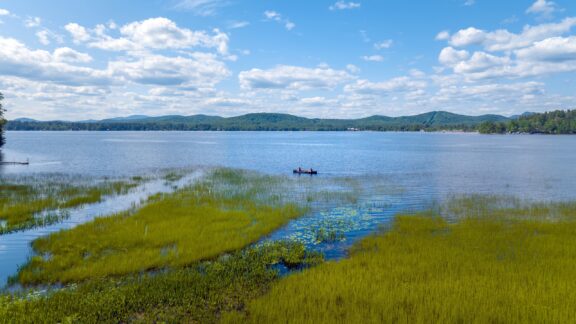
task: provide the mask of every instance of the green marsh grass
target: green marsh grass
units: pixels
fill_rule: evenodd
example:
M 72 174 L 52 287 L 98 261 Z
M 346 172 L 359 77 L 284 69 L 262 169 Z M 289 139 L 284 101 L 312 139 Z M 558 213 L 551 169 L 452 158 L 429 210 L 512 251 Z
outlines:
M 451 200 L 434 211 L 411 215 L 398 215 L 391 226 L 381 233 L 364 239 L 351 250 L 349 259 L 328 263 L 287 277 L 274 284 L 270 292 L 250 303 L 244 311 L 227 314 L 223 322 L 278 323 L 462 323 L 477 322 L 482 323 L 573 322 L 576 315 L 576 203 L 526 203 L 514 198 L 501 198 L 494 196 L 470 196 Z
M 310 266 L 321 261 L 321 255 L 306 252 L 301 244 L 285 242 L 277 242 L 225 255 L 214 261 L 197 263 L 189 267 L 140 275 L 131 275 L 120 278 L 91 280 L 68 288 L 42 295 L 24 296 L 0 295 L 0 323 L 125 323 L 129 322 L 142 323 L 216 323 L 224 312 L 244 309 L 246 302 L 266 292 L 272 282 L 278 278 L 278 273 L 269 266 L 282 262 L 288 266 Z
M 17 279 L 21 284 L 67 283 L 112 276 L 116 276 L 169 267 L 174 268 L 186 266 L 192 263 L 213 258 L 225 252 L 238 250 L 256 241 L 295 218 L 304 214 L 308 210 L 304 205 L 288 202 L 282 195 L 284 181 L 280 178 L 227 169 L 218 169 L 213 171 L 203 180 L 170 194 L 157 195 L 150 198 L 148 203 L 136 211 L 99 218 L 70 230 L 59 232 L 35 241 L 32 246 L 39 256 L 33 257 L 19 272 Z
M 49 225 L 53 223 L 58 222 L 67 217 L 67 213 L 62 211 L 63 209 L 74 208 L 102 201 L 105 196 L 124 194 L 139 184 L 135 181 L 101 181 L 97 183 L 90 183 L 83 179 L 74 179 L 70 177 L 47 176 L 38 178 L 25 178 L 0 181 L 0 235 L 20 230 Z

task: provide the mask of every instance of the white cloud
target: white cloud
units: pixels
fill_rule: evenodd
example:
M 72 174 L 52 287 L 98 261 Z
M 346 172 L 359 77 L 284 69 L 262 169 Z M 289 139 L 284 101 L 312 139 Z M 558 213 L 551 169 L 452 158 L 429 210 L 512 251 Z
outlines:
M 266 21 L 274 21 L 284 25 L 285 29 L 289 31 L 293 30 L 296 26 L 297 25 L 290 20 L 286 18 L 285 18 L 279 13 L 275 11 L 268 10 L 264 12 L 264 16 Z
M 64 41 L 62 36 L 51 31 L 47 29 L 38 30 L 35 34 L 41 44 L 46 45 L 52 44 L 51 43 L 51 41 L 54 40 L 58 43 L 63 43 Z
M 472 6 L 477 2 L 474 0 L 467 0 L 464 2 L 464 6 Z
M 556 5 L 557 4 L 552 1 L 544 0 L 536 0 L 526 11 L 526 13 L 540 15 L 543 17 L 551 17 L 555 11 L 557 11 Z
M 216 14 L 219 9 L 229 3 L 227 1 L 219 0 L 182 0 L 176 4 L 175 8 L 187 10 L 191 11 L 197 15 L 204 16 L 210 16 Z
M 239 81 L 242 88 L 251 90 L 264 89 L 286 89 L 299 90 L 322 89 L 331 89 L 344 82 L 353 78 L 348 72 L 329 68 L 310 68 L 282 65 L 268 70 L 256 69 L 240 72 L 239 77 Z
M 351 73 L 356 74 L 360 72 L 360 68 L 352 64 L 348 64 L 347 66 L 346 64 L 346 69 Z
M 41 25 L 41 21 L 42 22 L 40 17 L 29 17 L 25 19 L 24 23 L 26 27 L 31 28 L 39 27 Z
M 474 45 L 480 45 L 489 51 L 507 51 L 529 46 L 535 42 L 543 40 L 550 37 L 560 36 L 569 32 L 576 24 L 576 17 L 569 17 L 557 23 L 550 23 L 533 26 L 526 25 L 520 34 L 512 33 L 504 29 L 489 32 L 472 27 L 460 30 L 451 37 L 449 42 L 451 46 L 460 47 L 464 47 Z
M 306 106 L 311 107 L 333 106 L 337 104 L 337 101 L 333 99 L 329 99 L 325 97 L 321 96 L 316 96 L 318 97 L 309 97 L 300 99 L 300 103 Z
M 107 71 L 97 70 L 89 68 L 76 66 L 58 61 L 55 56 L 49 52 L 41 50 L 31 50 L 16 39 L 0 37 L 0 74 L 8 76 L 14 76 L 31 80 L 76 86 L 93 85 L 108 85 L 113 82 Z
M 449 31 L 445 30 L 440 32 L 436 35 L 435 39 L 441 41 L 445 41 L 450 39 L 450 35 Z
M 472 53 L 464 49 L 458 50 L 453 47 L 447 47 L 442 50 L 439 56 L 439 61 L 443 66 L 451 68 L 454 73 L 465 76 L 469 80 L 491 79 L 498 78 L 524 78 L 576 71 L 576 36 L 561 37 L 562 35 L 570 32 L 576 24 L 576 17 L 568 17 L 559 22 L 542 24 L 533 26 L 525 26 L 518 35 L 502 29 L 491 32 L 477 29 L 473 27 L 461 30 L 452 36 L 449 42 L 452 46 L 461 47 L 476 45 L 482 46 L 486 51 L 476 51 Z
M 399 77 L 381 82 L 373 82 L 366 80 L 359 80 L 352 84 L 346 85 L 344 91 L 364 95 L 375 95 L 384 96 L 406 92 L 411 92 L 420 91 L 426 89 L 428 85 L 426 81 L 416 79 L 408 77 Z
M 461 47 L 473 45 L 481 44 L 487 39 L 486 32 L 473 27 L 468 27 L 470 28 L 460 30 L 451 37 L 450 42 L 451 45 L 457 47 Z
M 71 35 L 75 43 L 79 43 L 88 41 L 91 38 L 87 30 L 82 26 L 76 23 L 69 23 L 64 27 Z
M 4 9 L 0 8 L 0 16 L 6 16 L 10 15 L 10 11 L 9 11 L 6 9 Z
M 137 83 L 148 85 L 174 86 L 185 87 L 192 90 L 204 89 L 210 89 L 230 74 L 224 63 L 218 61 L 214 55 L 203 53 L 193 53 L 191 57 L 187 58 L 183 57 L 170 57 L 159 55 L 150 55 L 138 58 L 128 61 L 113 61 L 109 62 L 109 69 L 112 75 Z
M 467 60 L 461 61 L 454 66 L 454 72 L 463 74 L 470 73 L 478 73 L 486 71 L 495 68 L 509 66 L 512 60 L 508 57 L 500 57 L 492 55 L 487 53 L 481 52 L 476 52 Z
M 566 37 L 567 38 L 559 37 L 549 38 L 540 42 L 536 42 L 533 46 L 516 51 L 516 56 L 520 59 L 530 61 L 554 62 L 559 63 L 570 61 L 576 61 L 576 36 Z
M 361 7 L 361 3 L 355 2 L 337 1 L 337 2 L 330 6 L 329 9 L 333 11 L 336 10 L 345 10 L 356 9 Z
M 384 57 L 380 55 L 371 55 L 369 56 L 364 56 L 361 58 L 365 61 L 374 62 L 380 62 L 384 61 Z
M 41 30 L 36 33 L 36 35 L 40 43 L 44 45 L 48 45 L 50 44 L 49 33 L 47 30 Z
M 232 21 L 228 26 L 228 28 L 233 29 L 237 29 L 244 28 L 250 25 L 250 22 L 246 21 Z
M 447 66 L 454 66 L 460 62 L 466 60 L 470 55 L 468 51 L 464 50 L 457 50 L 452 47 L 446 47 L 440 52 L 439 57 L 439 62 Z
M 378 50 L 391 48 L 393 44 L 393 40 L 389 39 L 374 44 L 374 48 Z
M 94 59 L 88 54 L 79 52 L 67 47 L 63 47 L 55 49 L 53 55 L 55 60 L 59 62 L 78 63 L 86 63 L 90 62 Z
M 85 42 L 91 47 L 112 51 L 142 51 L 148 49 L 158 50 L 169 49 L 181 49 L 197 47 L 214 48 L 221 54 L 227 54 L 229 38 L 227 34 L 215 29 L 210 33 L 203 31 L 195 31 L 188 29 L 179 27 L 172 21 L 166 18 L 158 17 L 130 23 L 121 27 L 119 31 L 122 36 L 117 38 L 112 37 L 106 34 L 106 27 L 103 25 L 99 25 L 94 29 L 89 31 L 84 27 L 74 23 L 66 25 L 66 29 L 71 33 L 76 43 Z

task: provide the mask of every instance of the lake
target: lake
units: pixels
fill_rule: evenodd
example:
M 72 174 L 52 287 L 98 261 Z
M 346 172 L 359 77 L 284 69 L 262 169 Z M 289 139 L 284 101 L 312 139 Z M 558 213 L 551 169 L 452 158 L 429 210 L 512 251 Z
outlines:
M 390 187 L 388 191 L 372 191 L 369 186 L 362 197 L 362 206 L 335 206 L 295 221 L 272 235 L 270 239 L 294 238 L 302 240 L 314 249 L 324 252 L 328 258 L 343 257 L 347 248 L 358 239 L 377 229 L 379 225 L 388 221 L 398 212 L 423 208 L 433 201 L 455 194 L 475 193 L 511 195 L 528 200 L 567 200 L 576 198 L 576 136 L 493 135 L 434 133 L 320 132 L 7 132 L 7 144 L 2 150 L 3 161 L 31 161 L 29 166 L 11 165 L 1 166 L 0 173 L 3 177 L 42 173 L 60 173 L 98 176 L 125 176 L 146 174 L 160 169 L 202 166 L 222 166 L 255 170 L 269 174 L 293 176 L 291 170 L 298 167 L 319 169 L 318 179 L 344 176 L 359 179 L 368 186 L 374 185 L 374 178 Z M 168 190 L 159 184 L 126 197 L 79 209 L 67 222 L 46 228 L 0 236 L 0 286 L 30 255 L 29 243 L 36 237 L 89 220 L 96 216 L 128 208 L 148 193 Z M 346 219 L 346 241 L 328 244 L 315 244 L 310 241 L 310 229 L 330 223 L 340 224 Z
M 300 166 L 320 170 L 320 176 L 336 176 L 383 175 L 409 186 L 407 190 L 426 188 L 430 194 L 465 193 L 508 193 L 524 198 L 547 200 L 569 199 L 576 197 L 576 136 L 496 135 L 428 133 L 329 132 L 7 132 L 7 145 L 2 149 L 4 161 L 22 161 L 30 158 L 31 166 L 3 166 L 0 174 L 69 173 L 109 176 L 140 174 L 154 169 L 197 166 L 223 166 L 255 170 L 272 174 L 290 174 L 291 170 Z

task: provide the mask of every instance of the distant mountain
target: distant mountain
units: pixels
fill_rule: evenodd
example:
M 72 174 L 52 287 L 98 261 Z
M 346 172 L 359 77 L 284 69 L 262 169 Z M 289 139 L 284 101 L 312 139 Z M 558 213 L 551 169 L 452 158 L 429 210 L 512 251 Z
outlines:
M 12 120 L 15 122 L 38 122 L 38 121 L 33 119 L 27 118 L 19 118 Z
M 463 130 L 468 131 L 475 130 L 476 126 L 484 122 L 500 122 L 509 121 L 507 117 L 496 115 L 468 116 L 442 111 L 435 111 L 412 116 L 392 117 L 378 115 L 359 119 L 331 119 L 305 118 L 287 114 L 271 113 L 255 113 L 226 118 L 217 116 L 201 115 L 184 116 L 173 115 L 154 117 L 139 115 L 106 119 L 98 121 L 68 122 L 56 121 L 42 122 L 31 120 L 16 120 L 9 122 L 7 126 L 7 130 L 189 130 L 262 131 L 290 131 L 307 130 L 330 131 L 356 130 L 391 131 L 406 131 Z
M 538 113 L 530 112 L 524 112 L 524 113 L 517 115 L 513 115 L 508 118 L 513 119 L 518 119 L 522 117 L 528 117 L 536 114 Z
M 100 122 L 104 123 L 109 122 L 107 123 L 120 122 L 128 122 L 139 121 L 144 120 L 150 118 L 149 116 L 141 115 L 130 115 L 132 116 L 124 117 L 120 117 L 108 119 L 101 120 Z M 88 122 L 94 122 L 92 120 Z

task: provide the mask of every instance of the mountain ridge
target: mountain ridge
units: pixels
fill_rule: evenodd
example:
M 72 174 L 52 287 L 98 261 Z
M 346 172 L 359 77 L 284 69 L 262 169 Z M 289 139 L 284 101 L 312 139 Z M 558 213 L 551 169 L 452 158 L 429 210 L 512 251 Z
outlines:
M 81 121 L 33 121 L 29 119 L 20 119 L 8 122 L 7 129 L 12 130 L 228 130 L 232 131 L 251 130 L 330 130 L 339 131 L 343 130 L 408 131 L 453 129 L 464 130 L 470 130 L 483 122 L 503 122 L 511 119 L 500 115 L 486 115 L 474 116 L 462 115 L 444 111 L 433 111 L 417 115 L 393 117 L 378 115 L 355 119 L 340 119 L 310 118 L 280 113 L 252 113 L 231 117 L 214 116 L 201 114 L 188 116 L 178 115 L 154 116 L 136 115 L 99 120 Z

